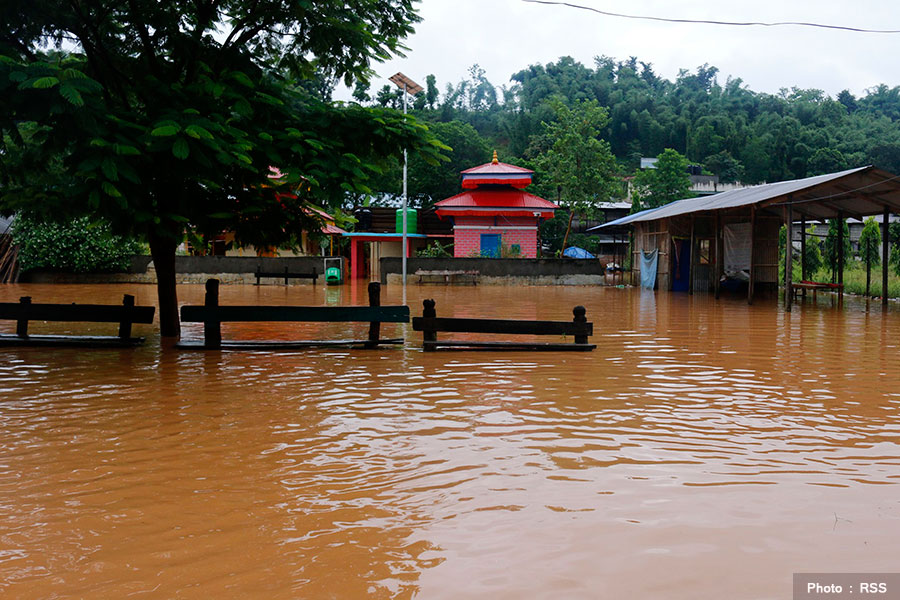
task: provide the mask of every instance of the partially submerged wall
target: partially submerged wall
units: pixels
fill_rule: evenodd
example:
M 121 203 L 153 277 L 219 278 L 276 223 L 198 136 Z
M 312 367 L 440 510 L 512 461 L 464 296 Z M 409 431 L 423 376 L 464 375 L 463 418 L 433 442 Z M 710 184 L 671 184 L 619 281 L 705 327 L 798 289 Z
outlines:
M 417 283 L 416 271 L 478 271 L 478 284 L 499 285 L 522 283 L 534 285 L 596 285 L 612 282 L 612 276 L 607 276 L 604 263 L 595 259 L 572 259 L 568 258 L 538 259 L 456 258 L 409 258 L 407 266 L 408 283 Z M 387 284 L 396 284 L 401 282 L 401 258 L 381 258 L 381 282 Z M 615 283 L 619 283 L 621 276 L 617 274 Z
M 324 262 L 322 257 L 240 257 L 218 256 L 176 256 L 176 283 L 203 283 L 210 278 L 216 278 L 225 283 L 256 283 L 256 269 L 266 272 L 284 272 L 286 267 L 289 272 L 304 273 L 311 273 L 314 267 L 320 276 L 318 283 L 324 283 Z M 128 271 L 124 273 L 71 273 L 36 270 L 22 274 L 19 281 L 30 283 L 156 283 L 156 275 L 150 256 L 134 256 Z M 291 279 L 290 285 L 309 285 L 313 282 L 308 279 Z M 279 280 L 264 278 L 261 283 L 273 283 Z

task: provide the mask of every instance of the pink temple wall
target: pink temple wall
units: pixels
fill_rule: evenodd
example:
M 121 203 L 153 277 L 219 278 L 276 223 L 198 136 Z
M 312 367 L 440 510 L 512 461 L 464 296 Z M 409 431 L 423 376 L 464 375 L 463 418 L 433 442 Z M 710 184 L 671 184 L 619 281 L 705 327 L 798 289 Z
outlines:
M 494 226 L 496 220 L 492 217 L 456 217 L 454 228 L 454 257 L 468 257 L 479 254 L 481 249 L 481 234 L 500 234 L 503 244 L 507 246 L 518 244 L 521 249 L 521 258 L 537 258 L 537 232 L 536 219 L 532 217 L 498 217 Z M 472 230 L 467 227 L 477 227 Z M 517 229 L 522 227 L 527 229 Z

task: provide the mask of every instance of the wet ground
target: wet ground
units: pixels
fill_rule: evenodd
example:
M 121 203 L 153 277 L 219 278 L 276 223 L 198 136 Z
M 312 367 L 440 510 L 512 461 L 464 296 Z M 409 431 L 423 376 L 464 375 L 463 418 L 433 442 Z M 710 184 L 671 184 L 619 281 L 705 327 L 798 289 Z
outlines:
M 149 342 L 137 350 L 4 349 L 0 355 L 0 596 L 11 598 L 643 598 L 790 598 L 791 573 L 801 571 L 896 571 L 900 534 L 900 351 L 900 311 L 849 299 L 840 310 L 825 296 L 785 314 L 772 302 L 666 294 L 605 287 L 409 287 L 409 304 L 416 315 L 425 296 L 436 299 L 438 315 L 570 320 L 573 305 L 585 304 L 598 349 L 591 353 L 421 352 L 420 335 L 407 326 L 383 325 L 384 335 L 405 335 L 411 343 L 402 348 L 261 353 L 162 351 L 154 326 L 134 326 Z M 224 286 L 222 304 L 363 304 L 364 288 Z M 155 302 L 153 286 L 0 286 L 3 302 L 30 294 L 36 302 L 119 302 L 123 293 L 135 293 L 139 305 Z M 366 337 L 367 325 L 223 325 L 223 337 L 272 338 Z M 115 325 L 63 325 L 54 330 L 115 333 Z M 182 302 L 202 303 L 202 286 L 182 286 Z M 400 304 L 400 288 L 387 288 L 383 304 Z M 201 327 L 190 326 L 185 336 L 202 336 Z

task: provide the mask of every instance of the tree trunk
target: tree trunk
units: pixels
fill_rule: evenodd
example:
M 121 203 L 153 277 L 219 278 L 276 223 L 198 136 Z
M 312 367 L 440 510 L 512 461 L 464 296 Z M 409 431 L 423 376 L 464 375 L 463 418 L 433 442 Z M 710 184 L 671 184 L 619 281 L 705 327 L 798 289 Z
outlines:
M 169 238 L 152 233 L 149 237 L 150 251 L 156 271 L 159 311 L 160 332 L 162 337 L 179 337 L 180 333 L 175 274 L 175 255 L 177 244 Z

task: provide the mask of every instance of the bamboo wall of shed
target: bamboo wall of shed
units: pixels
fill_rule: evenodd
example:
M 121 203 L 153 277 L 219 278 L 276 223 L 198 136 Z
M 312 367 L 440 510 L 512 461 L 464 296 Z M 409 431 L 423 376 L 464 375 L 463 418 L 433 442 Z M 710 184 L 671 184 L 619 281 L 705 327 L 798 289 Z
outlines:
M 699 239 L 710 239 L 710 261 L 708 265 L 700 265 L 695 261 L 693 272 L 693 290 L 698 293 L 713 291 L 723 258 L 718 251 L 725 224 L 751 223 L 750 209 L 720 213 L 721 230 L 716 232 L 716 218 L 715 214 L 685 215 L 664 219 L 634 223 L 633 269 L 637 272 L 634 279 L 639 280 L 641 252 L 659 250 L 657 270 L 657 290 L 671 290 L 673 277 L 672 269 L 675 238 L 694 239 L 691 255 L 697 262 Z M 763 287 L 778 286 L 779 231 L 783 221 L 777 216 L 757 213 L 755 220 L 755 227 L 753 233 L 753 281 Z

